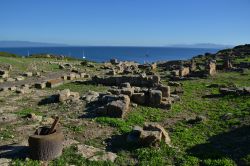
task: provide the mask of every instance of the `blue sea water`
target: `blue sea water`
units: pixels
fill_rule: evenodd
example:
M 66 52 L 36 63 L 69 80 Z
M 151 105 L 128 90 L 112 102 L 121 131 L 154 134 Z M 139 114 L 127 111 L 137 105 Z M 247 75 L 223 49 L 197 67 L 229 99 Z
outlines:
M 78 58 L 82 58 L 84 54 L 87 60 L 89 60 L 98 62 L 102 62 L 110 60 L 112 58 L 116 58 L 119 60 L 124 60 L 135 61 L 140 63 L 149 62 L 163 61 L 172 60 L 180 60 L 189 59 L 194 56 L 208 52 L 213 53 L 217 52 L 220 49 L 198 48 L 182 48 L 160 47 L 116 47 L 93 46 L 89 47 L 41 47 L 19 48 L 0 48 L 0 52 L 8 52 L 16 54 L 23 56 L 40 53 L 46 53 L 51 54 L 64 55 Z

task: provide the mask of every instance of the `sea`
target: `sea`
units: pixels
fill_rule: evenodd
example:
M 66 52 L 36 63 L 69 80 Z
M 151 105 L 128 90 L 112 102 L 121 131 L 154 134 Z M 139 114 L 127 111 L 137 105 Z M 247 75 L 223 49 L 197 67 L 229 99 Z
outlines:
M 179 60 L 184 60 L 192 58 L 194 56 L 206 53 L 215 53 L 220 49 L 210 48 L 190 48 L 156 47 L 122 47 L 100 46 L 90 46 L 86 47 L 32 47 L 26 48 L 22 47 L 16 48 L 0 48 L 0 52 L 8 52 L 16 54 L 21 56 L 25 56 L 42 53 L 43 54 L 51 54 L 62 55 L 98 62 L 104 62 L 108 61 L 113 58 L 123 61 L 134 61 L 140 63 L 148 63 L 160 61 Z

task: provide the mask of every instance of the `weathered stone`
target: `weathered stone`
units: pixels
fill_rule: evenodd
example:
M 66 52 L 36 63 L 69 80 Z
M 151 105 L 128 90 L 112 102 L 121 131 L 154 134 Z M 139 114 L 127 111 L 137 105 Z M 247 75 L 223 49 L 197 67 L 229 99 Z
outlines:
M 68 80 L 74 80 L 76 77 L 75 73 L 70 73 L 67 77 Z
M 4 78 L 2 79 L 7 78 L 9 77 L 9 71 L 5 70 L 0 70 L 0 78 Z
M 206 69 L 208 73 L 208 74 L 212 76 L 216 74 L 216 65 L 215 61 L 209 61 L 206 67 Z
M 77 79 L 81 78 L 80 74 L 75 74 L 75 78 Z
M 131 98 L 133 102 L 138 103 L 136 104 L 141 104 L 141 105 L 145 104 L 146 100 L 145 95 L 144 93 L 134 93 Z
M 187 119 L 187 122 L 191 124 L 199 123 L 204 122 L 207 118 L 205 116 L 199 115 L 194 118 Z
M 87 103 L 92 102 L 97 100 L 99 96 L 99 93 L 94 91 L 89 91 L 84 97 Z
M 112 88 L 112 89 L 107 90 L 113 94 L 118 95 L 122 94 L 121 93 L 121 89 L 116 89 Z
M 122 87 L 127 88 L 131 88 L 131 86 L 129 82 L 124 82 L 126 83 L 123 83 L 119 86 Z
M 5 70 L 0 70 L 0 76 L 7 74 L 9 74 L 9 71 Z
M 196 62 L 193 60 L 191 60 L 190 71 L 192 72 L 196 70 L 197 66 L 196 67 Z
M 60 78 L 56 78 L 58 79 L 54 79 L 47 81 L 46 86 L 50 88 L 53 88 L 63 84 L 63 80 Z
M 105 74 L 109 75 L 113 75 L 112 76 L 116 75 L 116 71 L 114 70 L 110 70 Z
M 16 93 L 22 93 L 20 94 L 30 93 L 30 89 L 29 88 L 21 87 L 23 88 L 18 88 L 16 89 Z
M 69 98 L 70 94 L 70 90 L 69 89 L 65 89 L 61 91 L 60 90 L 59 97 L 59 102 L 64 102 Z
M 129 111 L 130 99 L 128 96 L 124 95 L 123 98 L 124 99 L 113 101 L 112 102 L 107 104 L 107 116 L 112 117 L 119 118 L 123 118 L 125 114 Z
M 155 70 L 157 68 L 157 64 L 156 63 L 152 63 L 150 67 L 151 67 L 151 70 Z
M 152 106 L 156 106 L 160 105 L 160 104 L 162 100 L 162 92 L 159 90 L 151 90 L 149 93 L 149 105 Z
M 172 104 L 171 100 L 167 100 L 165 101 L 161 101 L 160 105 L 159 106 L 160 108 L 165 109 L 171 109 L 171 102 Z
M 65 69 L 65 66 L 61 64 L 59 65 L 59 69 Z
M 0 158 L 0 165 L 3 166 L 7 166 L 11 165 L 11 159 L 5 158 Z
M 39 76 L 41 76 L 41 72 L 35 72 L 35 76 L 41 77 Z
M 156 85 L 159 84 L 160 78 L 160 77 L 155 75 L 153 76 L 144 76 L 146 77 L 131 75 L 133 76 L 118 76 L 102 77 L 96 76 L 92 78 L 93 83 L 106 85 L 111 86 L 119 86 L 123 83 L 130 83 L 130 85 L 135 86 L 151 87 Z
M 114 162 L 117 156 L 116 154 L 111 152 L 107 152 L 101 149 L 86 145 L 77 145 L 77 149 L 79 154 L 80 154 L 85 158 L 92 161 L 109 161 Z
M 34 86 L 36 87 L 34 88 L 40 89 L 44 89 L 46 87 L 46 83 L 44 82 L 40 83 L 36 83 Z
M 13 87 L 9 87 L 10 92 L 11 91 L 14 91 L 18 88 L 15 86 L 11 86 Z
M 86 74 L 87 73 L 79 73 L 81 78 L 84 78 Z
M 18 81 L 21 81 L 25 79 L 23 76 L 19 76 L 15 78 L 17 82 Z
M 170 97 L 170 87 L 168 86 L 161 85 L 157 88 L 162 91 L 162 97 Z
M 119 63 L 117 59 L 110 59 L 110 63 L 114 65 L 118 64 Z
M 33 121 L 36 121 L 41 122 L 42 120 L 42 116 L 36 115 L 35 113 L 31 113 L 26 116 L 26 117 Z
M 128 95 L 130 98 L 132 96 L 134 92 L 134 88 L 122 88 L 121 90 L 121 94 Z
M 64 80 L 67 80 L 67 75 L 63 75 L 61 78 Z
M 127 141 L 136 143 L 143 146 L 153 146 L 157 145 L 162 141 L 163 141 L 170 146 L 171 146 L 171 141 L 169 136 L 165 129 L 161 126 L 157 124 L 151 123 L 144 123 L 146 124 L 142 128 L 138 126 L 135 126 L 130 134 L 128 135 L 127 140 Z
M 90 78 L 90 75 L 89 74 L 85 74 L 84 77 L 85 78 Z
M 190 71 L 189 67 L 182 67 L 179 71 L 179 75 L 180 77 L 184 77 L 189 75 Z
M 172 98 L 172 102 L 180 101 L 181 99 L 179 98 L 181 97 L 175 94 L 171 94 L 170 97 Z
M 169 81 L 168 84 L 170 86 L 182 86 L 182 83 L 171 81 Z
M 27 72 L 22 75 L 26 77 L 30 77 L 34 74 L 31 72 Z

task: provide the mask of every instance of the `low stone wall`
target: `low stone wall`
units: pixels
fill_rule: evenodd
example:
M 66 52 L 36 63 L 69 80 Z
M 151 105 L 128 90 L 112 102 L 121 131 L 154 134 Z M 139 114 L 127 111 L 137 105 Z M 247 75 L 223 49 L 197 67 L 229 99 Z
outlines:
M 102 77 L 94 76 L 92 79 L 93 83 L 106 85 L 107 86 L 118 86 L 122 84 L 123 83 L 130 83 L 131 86 L 148 87 L 152 87 L 158 84 L 159 84 L 160 78 L 160 77 L 155 75 L 149 76 L 141 76 L 137 75 L 139 76 L 120 76 Z

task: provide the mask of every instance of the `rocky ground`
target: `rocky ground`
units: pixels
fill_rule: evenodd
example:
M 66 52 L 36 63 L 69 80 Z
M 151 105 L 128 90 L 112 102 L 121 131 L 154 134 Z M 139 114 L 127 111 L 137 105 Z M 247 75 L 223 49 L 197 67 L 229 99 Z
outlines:
M 134 63 L 120 63 L 115 60 L 104 64 L 52 58 L 21 58 L 0 56 L 1 71 L 7 71 L 8 77 L 2 79 L 0 97 L 0 165 L 39 165 L 43 164 L 54 165 L 250 165 L 250 97 L 249 93 L 250 81 L 250 71 L 246 68 L 239 70 L 235 68 L 218 70 L 215 74 L 202 68 L 198 71 L 191 71 L 171 65 L 170 67 L 163 64 L 157 66 L 154 64 L 142 66 Z M 28 137 L 40 126 L 51 125 L 57 115 L 60 119 L 58 127 L 61 128 L 65 139 L 63 143 L 64 148 L 61 156 L 51 161 L 45 162 L 29 159 Z M 138 79 L 132 77 L 137 76 L 144 81 L 140 82 L 141 88 L 135 80 L 126 85 L 110 85 L 91 80 L 96 75 L 103 77 L 113 77 L 117 81 L 122 75 L 131 78 L 125 82 Z M 41 82 L 61 78 L 63 83 L 53 88 L 36 89 L 34 83 Z M 248 56 L 236 57 L 232 61 L 233 65 L 249 62 Z M 83 73 L 87 76 L 62 79 L 64 75 L 68 76 L 72 73 L 76 74 Z M 19 88 L 25 84 L 29 85 L 22 94 L 15 89 L 9 89 L 15 87 Z M 159 76 L 160 82 L 155 81 L 150 75 Z M 195 62 L 205 61 L 206 57 L 202 57 Z M 17 76 L 23 76 L 24 80 L 16 80 Z M 26 72 L 32 72 L 32 76 L 25 76 Z M 151 81 L 149 86 L 145 80 Z M 177 75 L 176 70 L 181 70 Z M 135 98 L 138 94 L 142 97 Z M 217 58 L 217 64 L 221 63 Z M 16 79 L 11 81 L 7 78 Z M 106 99 L 111 100 L 106 103 Z M 113 117 L 114 113 L 118 117 Z M 137 133 L 141 135 L 137 138 Z

